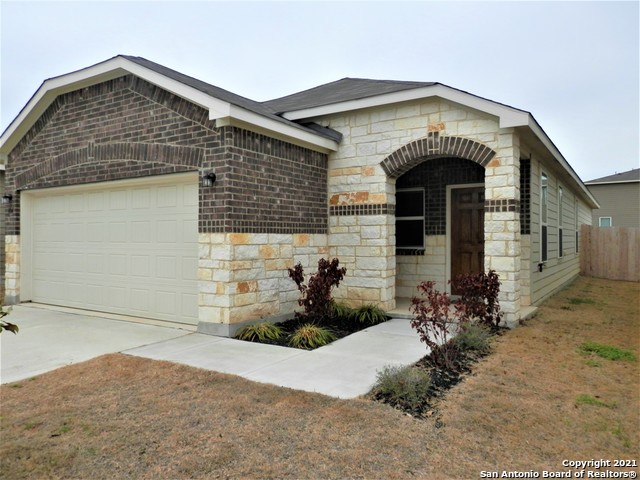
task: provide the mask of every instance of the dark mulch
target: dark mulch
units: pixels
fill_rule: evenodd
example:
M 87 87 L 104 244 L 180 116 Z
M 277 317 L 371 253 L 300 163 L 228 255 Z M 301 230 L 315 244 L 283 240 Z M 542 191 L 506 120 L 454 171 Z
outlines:
M 335 335 L 337 340 L 372 326 L 370 323 L 364 323 L 352 318 L 335 317 L 322 319 L 322 322 L 312 322 L 302 317 L 297 317 L 281 322 L 275 323 L 283 330 L 284 334 L 281 338 L 274 340 L 268 340 L 263 343 L 295 348 L 288 344 L 288 338 L 296 329 L 305 324 L 312 323 L 327 328 Z

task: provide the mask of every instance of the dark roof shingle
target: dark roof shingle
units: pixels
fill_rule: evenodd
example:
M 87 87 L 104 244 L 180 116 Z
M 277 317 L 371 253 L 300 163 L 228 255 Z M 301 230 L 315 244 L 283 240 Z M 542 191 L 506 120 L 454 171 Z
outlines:
M 141 57 L 124 55 L 119 55 L 123 58 L 168 77 L 209 95 L 252 112 L 293 127 L 312 133 L 321 135 L 332 140 L 340 141 L 341 134 L 328 128 L 314 125 L 302 125 L 279 116 L 268 106 L 262 103 L 241 96 L 176 71 Z
M 284 97 L 263 102 L 266 107 L 277 113 L 299 110 L 370 97 L 384 94 L 436 85 L 434 82 L 421 82 L 365 79 L 348 77 Z
M 600 183 L 607 183 L 630 182 L 635 182 L 640 181 L 640 169 L 632 169 L 632 170 L 603 177 L 585 182 L 586 185 Z

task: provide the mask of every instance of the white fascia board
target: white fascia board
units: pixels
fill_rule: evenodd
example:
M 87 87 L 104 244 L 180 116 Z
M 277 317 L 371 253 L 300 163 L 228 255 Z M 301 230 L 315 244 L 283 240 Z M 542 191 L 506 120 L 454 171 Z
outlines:
M 322 151 L 323 153 L 334 152 L 338 150 L 338 142 L 282 123 L 272 119 L 255 113 L 231 104 L 229 115 L 225 117 L 214 118 L 216 121 L 216 126 L 227 126 L 229 125 L 238 126 L 263 133 L 275 135 L 279 138 L 286 139 L 291 139 L 292 143 L 297 143 L 313 149 Z
M 122 57 L 115 57 L 102 63 L 74 72 L 47 80 L 41 86 L 0 138 L 0 153 L 8 154 L 55 99 L 59 95 L 117 78 L 128 74 L 132 74 L 206 109 L 211 120 L 233 116 L 239 114 L 246 118 L 250 113 L 248 123 L 256 123 L 261 127 L 264 123 L 271 125 L 269 129 L 320 147 L 335 151 L 337 147 L 336 143 L 323 137 L 308 133 L 239 108 L 221 100 Z
M 343 112 L 374 107 L 432 97 L 438 97 L 490 114 L 499 118 L 501 128 L 513 127 L 527 125 L 529 116 L 527 112 L 510 107 L 440 84 L 407 90 L 354 100 L 283 113 L 283 117 L 290 120 L 310 119 Z

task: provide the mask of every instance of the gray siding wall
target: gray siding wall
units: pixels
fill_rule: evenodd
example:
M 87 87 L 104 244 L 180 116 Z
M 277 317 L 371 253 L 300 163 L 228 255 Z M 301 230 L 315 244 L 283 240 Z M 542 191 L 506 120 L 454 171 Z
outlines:
M 612 226 L 621 227 L 629 227 L 640 228 L 640 182 L 634 183 L 607 184 L 601 185 L 589 185 L 588 187 L 600 205 L 600 209 L 593 210 L 592 219 L 592 225 L 598 226 L 600 217 L 612 217 Z
M 581 224 L 591 224 L 591 211 L 578 190 L 571 186 L 572 182 L 554 167 L 554 163 L 551 159 L 537 157 L 534 153 L 531 160 L 531 232 L 529 237 L 530 247 L 530 258 L 521 260 L 529 262 L 521 268 L 529 277 L 530 298 L 531 304 L 539 304 L 578 275 L 580 270 L 579 253 L 579 233 Z M 544 171 L 548 178 L 548 206 L 547 237 L 548 252 L 547 259 L 540 272 L 541 250 L 541 175 Z M 562 187 L 563 192 L 562 223 L 562 255 L 560 251 L 559 232 L 559 223 L 558 187 Z M 576 245 L 576 230 L 578 234 L 578 245 Z M 526 146 L 524 150 L 526 156 Z

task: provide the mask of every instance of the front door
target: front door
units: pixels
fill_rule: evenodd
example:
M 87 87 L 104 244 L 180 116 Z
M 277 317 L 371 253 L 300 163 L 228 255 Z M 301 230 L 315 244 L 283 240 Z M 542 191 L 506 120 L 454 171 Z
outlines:
M 455 279 L 458 275 L 468 273 L 482 273 L 484 269 L 484 186 L 479 187 L 457 188 L 451 188 L 451 278 Z M 452 288 L 453 295 L 459 293 Z

